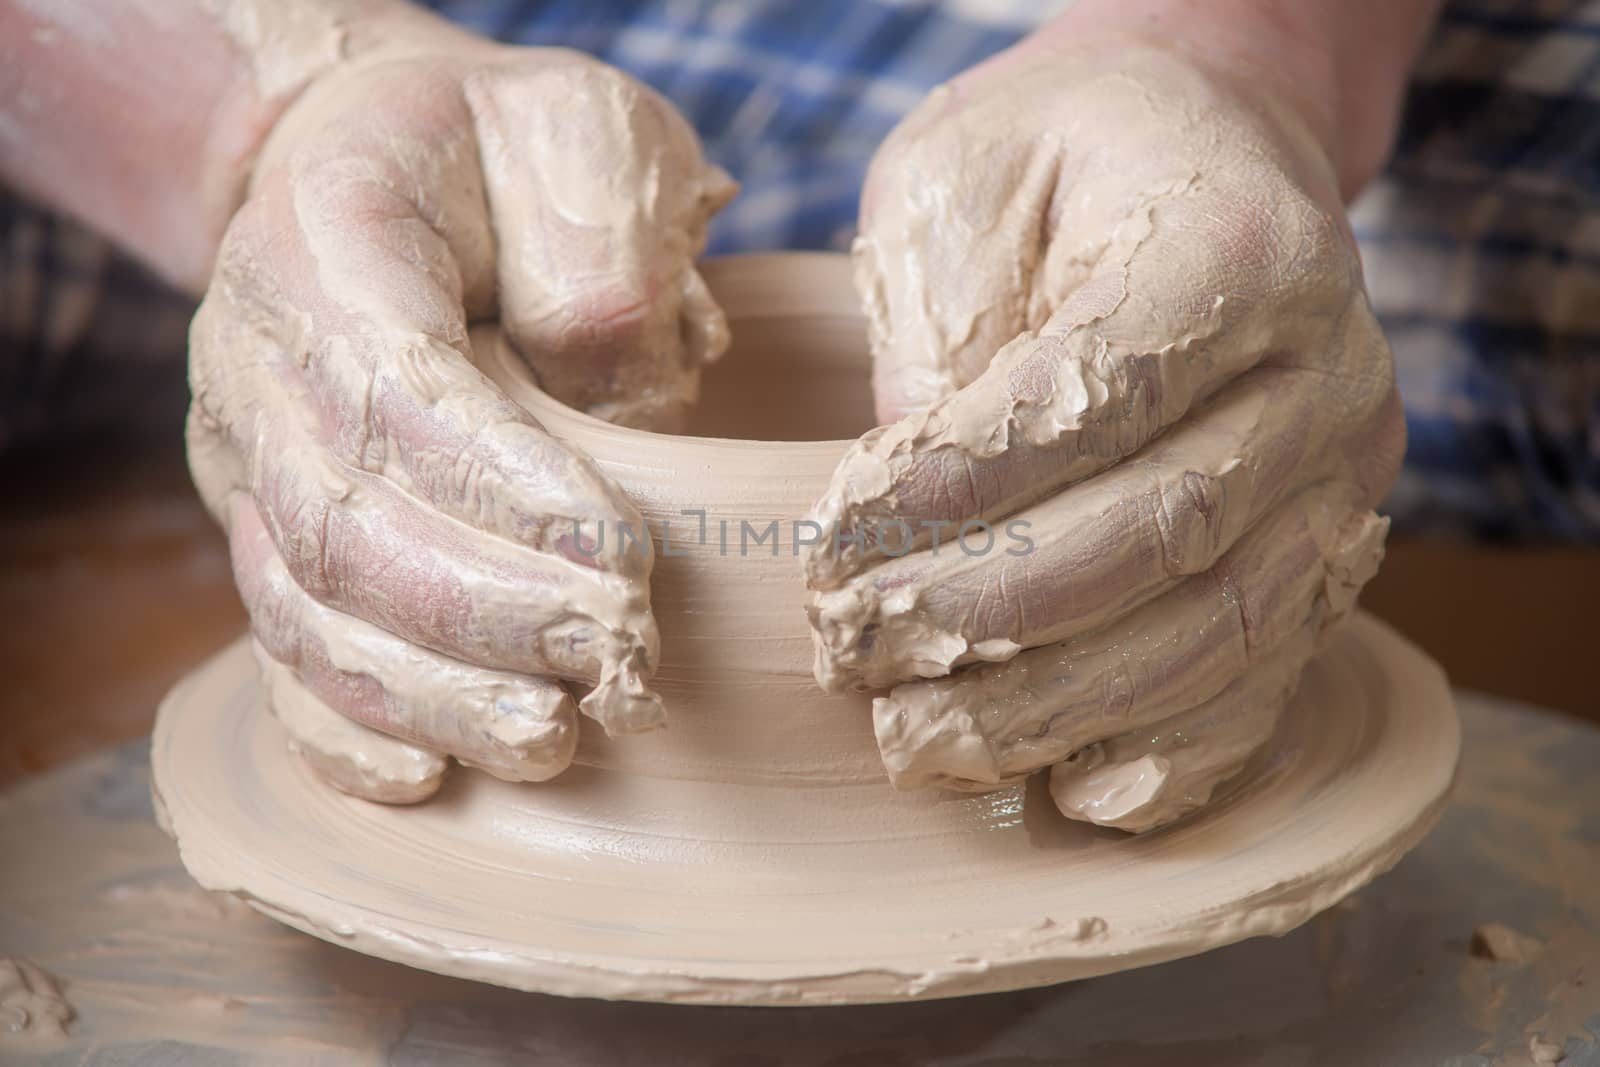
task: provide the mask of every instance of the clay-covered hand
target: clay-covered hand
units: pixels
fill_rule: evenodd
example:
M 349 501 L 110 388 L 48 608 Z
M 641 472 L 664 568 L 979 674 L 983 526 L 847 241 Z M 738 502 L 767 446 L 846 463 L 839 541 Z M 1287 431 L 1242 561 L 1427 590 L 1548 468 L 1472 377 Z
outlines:
M 700 366 L 725 347 L 726 324 L 693 266 L 710 215 L 733 194 L 732 181 L 705 161 L 691 127 L 661 98 L 617 71 L 569 51 L 503 48 L 443 29 L 439 48 L 337 65 L 312 83 L 271 131 L 244 203 L 229 226 L 191 336 L 191 468 L 209 506 L 225 526 L 273 706 L 302 753 L 340 788 L 379 800 L 416 801 L 437 789 L 448 755 L 511 780 L 546 780 L 572 760 L 579 708 L 613 734 L 653 729 L 664 713 L 647 683 L 658 657 L 647 548 L 593 555 L 577 533 L 601 523 L 644 529 L 635 508 L 590 460 L 552 437 L 475 368 L 468 323 L 498 320 L 547 393 L 601 417 L 641 426 L 670 427 L 694 400 Z M 576 706 L 567 686 L 588 690 Z
M 896 130 L 875 158 L 864 195 L 856 277 L 871 319 L 877 405 L 885 423 L 851 447 L 812 517 L 836 531 L 805 558 L 821 684 L 894 689 L 874 703 L 877 741 L 897 785 L 990 789 L 1052 765 L 1052 794 L 1066 815 L 1136 830 L 1160 824 L 1200 804 L 1267 739 L 1322 631 L 1344 614 L 1380 559 L 1386 524 L 1370 510 L 1396 475 L 1404 440 L 1389 351 L 1370 310 L 1329 155 L 1293 109 L 1226 72 L 1159 45 L 1130 40 L 1116 48 L 1029 44 L 943 86 Z

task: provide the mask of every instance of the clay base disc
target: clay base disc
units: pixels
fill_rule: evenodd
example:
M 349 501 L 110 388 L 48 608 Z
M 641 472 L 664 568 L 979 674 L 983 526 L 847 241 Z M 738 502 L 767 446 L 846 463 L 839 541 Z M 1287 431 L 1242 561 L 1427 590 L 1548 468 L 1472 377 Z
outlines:
M 1393 865 L 1438 818 L 1456 769 L 1460 733 L 1446 681 L 1431 661 L 1377 621 L 1355 617 L 1309 669 L 1273 744 L 1223 800 L 1181 824 L 1139 837 L 1068 823 L 1055 812 L 1041 782 L 979 797 L 897 793 L 884 783 L 820 787 L 683 783 L 576 767 L 551 784 L 513 785 L 458 771 L 434 801 L 411 809 L 368 804 L 325 787 L 288 752 L 280 728 L 263 710 L 247 646 L 235 644 L 177 687 L 162 707 L 153 740 L 154 790 L 189 872 L 207 888 L 236 892 L 262 911 L 326 940 L 429 970 L 560 995 L 712 1003 L 785 1004 L 890 1001 L 1003 990 L 1096 975 L 1181 957 L 1253 936 L 1286 932 Z M 684 825 L 691 787 L 701 826 Z

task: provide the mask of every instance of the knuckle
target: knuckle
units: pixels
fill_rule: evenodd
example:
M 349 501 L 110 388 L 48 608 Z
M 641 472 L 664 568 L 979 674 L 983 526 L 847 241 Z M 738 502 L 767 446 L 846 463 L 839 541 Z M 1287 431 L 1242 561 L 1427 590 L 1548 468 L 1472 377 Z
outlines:
M 1165 574 L 1174 577 L 1197 573 L 1210 565 L 1220 553 L 1225 532 L 1222 517 L 1225 486 L 1221 478 L 1189 469 L 1172 483 L 1162 483 L 1153 496 L 1153 526 L 1157 533 L 1160 556 Z
M 862 232 L 872 233 L 873 224 L 886 216 L 874 209 L 880 203 L 896 205 L 896 216 L 903 210 L 927 212 L 948 204 L 948 198 L 938 193 L 952 186 L 955 175 L 969 172 L 962 164 L 975 154 L 975 130 L 964 123 L 949 121 L 944 105 L 932 99 L 912 111 L 888 136 L 871 161 L 862 187 Z
M 196 398 L 189 411 L 185 427 L 186 455 L 192 479 L 201 498 L 210 512 L 224 521 L 227 500 L 232 492 L 243 487 L 246 480 L 238 456 L 215 417 L 206 411 Z
M 618 103 L 625 106 L 651 95 L 639 81 L 614 66 L 586 57 L 586 61 L 579 63 L 575 69 L 578 77 L 587 87 L 605 94 L 616 94 L 620 98 Z M 595 97 L 583 97 L 585 101 Z
M 1402 468 L 1407 442 L 1407 431 L 1403 408 L 1398 391 L 1392 386 L 1383 393 L 1383 400 L 1374 413 L 1357 466 L 1357 481 L 1364 491 L 1364 501 L 1372 507 L 1384 497 L 1397 480 Z
M 1302 191 L 1293 190 L 1265 222 L 1269 228 L 1263 237 L 1273 253 L 1273 267 L 1281 284 L 1297 294 L 1326 299 L 1330 296 L 1346 299 L 1360 287 L 1359 267 L 1353 249 L 1349 246 L 1337 216 L 1323 209 Z
M 240 523 L 241 532 L 232 539 L 231 552 L 236 582 L 249 618 L 253 635 L 275 660 L 292 663 L 300 661 L 306 621 L 303 608 L 304 598 L 283 565 L 273 557 L 269 542 L 264 544 L 264 532 L 253 523 Z
M 290 450 L 282 456 L 264 457 L 256 494 L 286 569 L 300 587 L 319 598 L 337 592 L 344 577 L 341 510 L 342 506 L 335 494 L 310 492 L 304 483 L 323 463 Z

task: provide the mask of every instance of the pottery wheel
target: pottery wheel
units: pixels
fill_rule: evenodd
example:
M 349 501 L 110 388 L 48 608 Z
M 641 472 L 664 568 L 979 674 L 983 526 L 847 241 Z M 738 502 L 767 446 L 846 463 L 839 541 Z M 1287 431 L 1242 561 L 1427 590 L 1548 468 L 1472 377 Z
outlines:
M 1460 733 L 1445 678 L 1424 655 L 1377 621 L 1356 616 L 1310 667 L 1273 743 L 1222 800 L 1182 823 L 1138 837 L 1061 820 L 1039 782 L 982 796 L 897 792 L 885 783 L 827 786 L 678 783 L 577 766 L 553 783 L 513 786 L 477 773 L 455 773 L 434 801 L 410 809 L 369 804 L 324 786 L 288 751 L 278 724 L 264 711 L 248 647 L 238 642 L 180 685 L 161 708 L 151 754 L 157 803 L 193 877 L 306 932 L 382 958 L 513 987 L 568 995 L 712 1003 L 844 1003 L 946 996 L 1043 984 L 1155 963 L 1255 936 L 1285 933 L 1391 866 L 1438 818 L 1456 769 Z M 686 827 L 674 788 L 692 784 L 701 825 Z

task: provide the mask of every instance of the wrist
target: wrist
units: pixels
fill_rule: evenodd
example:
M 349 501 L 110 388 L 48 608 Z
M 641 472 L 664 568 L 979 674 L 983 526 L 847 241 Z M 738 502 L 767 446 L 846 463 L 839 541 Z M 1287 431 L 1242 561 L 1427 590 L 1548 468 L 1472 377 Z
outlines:
M 299 102 L 322 83 L 334 81 L 348 70 L 373 62 L 410 55 L 441 55 L 494 46 L 403 0 L 202 0 L 208 13 L 236 50 L 245 74 L 214 110 L 209 129 L 203 186 L 208 203 L 220 205 L 225 224 L 245 198 L 269 142 Z
M 1326 155 L 1344 199 L 1349 200 L 1380 170 L 1392 145 L 1410 67 L 1441 0 L 1080 0 L 1065 14 L 1034 35 L 1040 43 L 1073 48 L 1103 38 L 1137 39 L 1180 52 L 1292 112 Z
M 401 0 L 100 0 L 96 3 L 13 4 L 0 1 L 0 182 L 55 211 L 81 220 L 179 287 L 196 294 L 205 288 L 223 231 L 244 198 L 260 151 L 289 108 L 309 86 L 355 61 L 390 50 L 417 52 L 492 46 Z
M 297 117 L 310 115 L 350 77 L 377 65 L 416 58 L 431 63 L 462 61 L 490 62 L 507 47 L 463 29 L 405 0 L 292 0 L 287 6 L 312 6 L 337 26 L 337 47 L 335 55 L 319 57 L 315 49 L 302 49 L 288 56 L 272 52 L 273 41 L 253 59 L 260 83 L 269 84 L 284 62 L 297 71 L 292 91 L 280 95 L 272 120 L 256 142 L 240 184 L 240 200 L 248 192 L 249 184 L 292 145 L 305 123 Z M 275 7 L 284 0 L 246 0 Z

